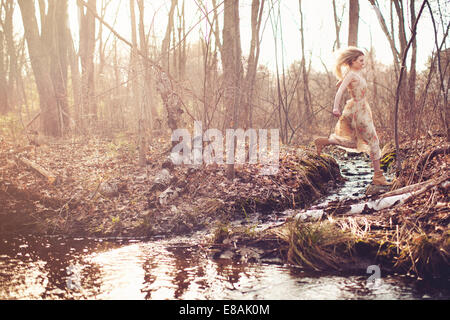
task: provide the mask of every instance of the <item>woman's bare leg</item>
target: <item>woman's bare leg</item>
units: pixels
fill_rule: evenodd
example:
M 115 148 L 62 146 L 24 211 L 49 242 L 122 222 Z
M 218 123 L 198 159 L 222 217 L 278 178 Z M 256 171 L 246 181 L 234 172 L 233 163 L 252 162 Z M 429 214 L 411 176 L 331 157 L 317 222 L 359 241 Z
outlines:
M 372 163 L 373 164 L 374 172 L 381 171 L 380 166 L 380 161 L 379 159 L 377 160 L 373 160 Z
M 318 155 L 320 155 L 323 148 L 329 145 L 338 145 L 343 147 L 356 149 L 357 145 L 355 141 L 346 140 L 342 139 L 337 139 L 332 134 L 329 138 L 323 137 L 316 138 L 314 142 L 315 143 Z

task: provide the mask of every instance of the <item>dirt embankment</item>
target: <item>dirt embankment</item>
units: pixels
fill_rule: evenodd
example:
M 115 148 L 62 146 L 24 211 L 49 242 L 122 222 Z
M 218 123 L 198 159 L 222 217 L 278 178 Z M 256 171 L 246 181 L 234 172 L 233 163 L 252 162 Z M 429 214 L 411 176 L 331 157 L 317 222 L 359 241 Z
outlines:
M 252 246 L 259 249 L 264 248 L 262 258 L 270 257 L 294 264 L 305 269 L 320 271 L 349 271 L 358 269 L 364 273 L 369 265 L 379 265 L 383 273 L 396 272 L 404 274 L 409 273 L 421 277 L 438 277 L 447 281 L 450 275 L 449 261 L 450 255 L 450 204 L 449 200 L 450 178 L 449 172 L 450 156 L 450 146 L 441 138 L 435 137 L 431 139 L 420 139 L 415 146 L 411 143 L 403 145 L 404 158 L 401 172 L 396 178 L 392 189 L 398 191 L 405 190 L 406 200 L 394 202 L 390 207 L 377 211 L 366 207 L 357 213 L 348 210 L 354 202 L 345 200 L 338 203 L 330 203 L 321 218 L 315 221 L 303 221 L 299 219 L 292 219 L 283 225 L 252 236 L 237 230 L 228 232 L 227 239 L 219 241 L 215 246 L 218 251 L 235 251 L 239 257 L 239 247 Z M 372 200 L 375 204 L 382 195 L 359 200 L 365 202 Z M 234 247 L 222 244 L 232 243 Z M 390 167 L 394 167 L 396 163 L 392 163 Z
M 94 139 L 86 140 L 57 141 L 39 146 L 16 147 L 0 138 L 0 234 L 30 233 L 49 234 L 60 234 L 70 236 L 145 236 L 185 234 L 203 228 L 215 229 L 218 224 L 248 216 L 255 212 L 266 213 L 289 208 L 302 208 L 333 188 L 341 178 L 336 161 L 330 157 L 319 157 L 306 148 L 282 148 L 278 174 L 272 175 L 261 175 L 259 165 L 244 164 L 236 167 L 236 177 L 232 182 L 225 177 L 225 166 L 173 166 L 167 160 L 168 141 L 157 140 L 151 145 L 147 154 L 147 166 L 141 169 L 137 164 L 137 152 L 132 138 L 120 136 L 109 140 Z M 42 169 L 43 173 L 26 163 Z

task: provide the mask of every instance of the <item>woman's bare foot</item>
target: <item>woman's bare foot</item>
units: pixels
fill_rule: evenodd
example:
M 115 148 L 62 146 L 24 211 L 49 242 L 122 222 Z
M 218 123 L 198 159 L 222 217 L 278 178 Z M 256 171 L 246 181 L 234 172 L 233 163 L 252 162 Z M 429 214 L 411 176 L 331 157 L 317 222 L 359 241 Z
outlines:
M 316 138 L 314 142 L 316 147 L 317 153 L 320 157 L 323 148 L 330 144 L 329 140 L 328 138 L 320 137 L 318 138 Z

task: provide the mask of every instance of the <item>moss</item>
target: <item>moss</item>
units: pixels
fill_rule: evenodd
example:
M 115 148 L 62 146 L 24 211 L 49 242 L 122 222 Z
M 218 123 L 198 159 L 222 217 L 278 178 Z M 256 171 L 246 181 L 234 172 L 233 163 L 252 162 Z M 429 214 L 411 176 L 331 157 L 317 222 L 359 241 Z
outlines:
M 219 222 L 213 233 L 213 242 L 216 243 L 222 243 L 225 239 L 229 237 L 231 232 L 230 227 L 228 223 L 220 222 Z

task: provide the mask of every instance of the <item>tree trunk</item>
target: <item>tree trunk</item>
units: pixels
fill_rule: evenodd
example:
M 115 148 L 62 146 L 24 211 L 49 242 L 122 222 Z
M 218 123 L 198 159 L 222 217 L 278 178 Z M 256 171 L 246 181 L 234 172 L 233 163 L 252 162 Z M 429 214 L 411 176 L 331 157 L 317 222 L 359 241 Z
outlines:
M 69 123 L 69 117 L 67 91 L 68 57 L 67 33 L 68 17 L 67 11 L 68 7 L 67 0 L 49 0 L 48 3 L 47 13 L 41 17 L 41 40 L 43 44 L 48 50 L 50 57 L 49 69 L 54 90 L 57 107 L 56 111 L 61 134 L 63 134 Z M 45 4 L 41 0 L 40 4 L 41 12 L 45 12 Z
M 93 13 L 78 2 L 80 14 L 80 42 L 79 53 L 81 61 L 81 89 L 82 93 L 81 97 L 82 109 L 82 113 L 81 117 L 87 117 L 88 119 L 87 124 L 89 128 L 97 119 L 97 106 L 95 100 L 94 64 L 95 38 L 95 18 Z M 96 0 L 88 0 L 87 4 L 92 10 L 96 10 Z M 81 127 L 85 130 L 85 121 L 82 119 Z
M 404 50 L 401 63 L 399 78 L 396 91 L 396 99 L 395 103 L 394 116 L 394 133 L 396 149 L 396 155 L 397 157 L 396 162 L 397 172 L 400 172 L 402 168 L 402 156 L 400 152 L 399 142 L 398 117 L 399 102 L 401 95 L 401 89 L 403 81 L 403 76 L 406 70 L 406 63 L 407 55 L 409 48 L 411 44 L 414 40 L 416 36 L 417 24 L 419 20 L 425 6 L 428 3 L 427 0 L 424 0 L 422 4 L 417 17 L 411 31 L 412 32 L 411 39 L 407 43 Z
M 155 75 L 157 78 L 156 88 L 160 95 L 167 113 L 168 123 L 169 128 L 173 130 L 180 128 L 184 125 L 181 115 L 184 113 L 183 108 L 183 103 L 180 97 L 177 93 L 174 87 L 175 83 L 172 79 L 169 74 L 164 71 L 158 64 L 147 56 L 146 56 L 139 50 L 136 52 L 151 65 Z M 86 8 L 94 17 L 96 19 L 105 26 L 121 41 L 131 48 L 134 48 L 133 44 L 124 38 L 106 22 L 95 12 L 95 8 L 92 8 L 89 4 L 82 0 L 78 0 L 78 4 L 82 7 Z M 118 71 L 116 67 L 116 76 Z
M 242 74 L 241 51 L 239 21 L 239 0 L 224 0 L 224 18 L 223 37 L 222 58 L 224 85 L 224 103 L 226 111 L 225 120 L 225 128 L 231 128 L 236 129 L 238 120 L 237 115 L 240 99 L 240 90 Z M 227 179 L 234 179 L 234 159 L 227 158 Z M 232 148 L 235 149 L 235 141 L 232 142 Z
M 333 44 L 333 49 L 340 49 L 341 45 L 340 44 L 340 30 L 342 22 L 342 20 L 339 20 L 337 15 L 336 4 L 336 0 L 333 0 L 332 5 L 333 3 L 333 11 L 335 28 L 336 36 L 336 41 L 334 46 Z
M 416 66 L 417 48 L 417 44 L 415 36 L 412 42 L 412 44 L 410 72 L 408 80 L 408 87 L 409 85 L 408 93 L 409 103 L 408 101 L 409 109 L 409 122 L 410 136 L 412 137 L 414 133 L 416 126 L 416 116 L 417 112 L 416 107 L 415 89 L 416 85 Z M 410 0 L 410 6 L 411 24 L 414 25 L 416 20 L 416 16 L 414 4 L 415 0 Z
M 398 30 L 398 37 L 400 41 L 400 51 L 396 49 L 395 38 L 393 32 L 393 27 L 391 22 L 391 31 L 390 33 L 377 3 L 373 0 L 369 0 L 376 13 L 383 31 L 390 45 L 394 60 L 394 66 L 396 74 L 401 81 L 399 88 L 398 87 L 399 101 L 401 108 L 402 114 L 407 114 L 404 112 L 408 112 L 408 91 L 407 76 L 400 77 L 400 74 L 407 72 L 406 65 L 401 63 L 407 45 L 404 24 L 405 24 L 402 3 L 398 0 L 392 0 L 394 5 L 399 25 Z M 397 118 L 399 115 L 395 113 L 394 117 Z M 391 19 L 393 19 L 393 12 L 391 12 Z M 406 120 L 406 115 L 402 119 Z
M 404 14 L 403 1 L 399 0 L 393 0 L 394 7 L 397 15 L 398 23 L 398 35 L 400 46 L 400 56 L 403 57 L 406 49 L 407 44 L 405 26 L 405 19 Z M 407 116 L 411 110 L 409 109 L 408 84 L 408 79 L 407 75 L 408 73 L 407 66 L 405 65 L 403 66 L 405 75 L 402 79 L 400 90 L 400 103 L 403 117 L 403 125 L 405 129 L 406 127 L 409 116 Z
M 50 70 L 50 51 L 41 40 L 37 21 L 35 11 L 34 1 L 24 0 L 18 0 L 21 11 L 26 40 L 31 63 L 40 99 L 41 113 L 40 120 L 43 133 L 52 136 L 61 136 L 61 129 L 59 121 L 58 106 L 56 95 L 53 85 Z
M 142 167 L 146 165 L 146 151 L 145 134 L 143 116 L 143 94 L 144 82 L 138 70 L 139 60 L 137 38 L 137 28 L 135 8 L 135 0 L 130 0 L 130 8 L 132 41 L 133 47 L 131 51 L 131 83 L 133 95 L 133 99 L 132 99 L 135 111 L 138 137 L 139 141 L 139 147 L 138 164 Z
M 79 67 L 79 60 L 78 55 L 75 49 L 72 36 L 69 29 L 67 31 L 68 55 L 70 69 L 72 92 L 74 104 L 74 118 L 77 125 L 81 124 L 82 119 L 81 116 L 81 79 Z
M 214 30 L 215 42 L 217 48 L 221 53 L 222 51 L 222 42 L 220 41 L 219 20 L 218 12 L 217 8 L 218 8 L 217 4 L 217 0 L 212 0 L 212 2 L 214 9 L 214 13 L 213 11 L 215 24 Z
M 185 1 L 183 0 L 181 7 L 181 13 L 179 9 L 179 6 L 177 6 L 178 18 L 178 27 L 177 29 L 179 42 L 178 45 L 178 66 L 177 70 L 178 74 L 178 79 L 183 80 L 185 76 L 186 64 L 187 60 L 186 53 L 186 30 L 185 21 L 186 23 L 185 16 Z
M 349 24 L 348 45 L 351 46 L 357 46 L 358 44 L 358 40 L 357 42 L 358 36 L 359 14 L 359 0 L 349 0 Z
M 169 52 L 171 36 L 174 22 L 173 21 L 174 11 L 177 4 L 178 0 L 172 0 L 171 5 L 168 16 L 168 22 L 166 30 L 165 36 L 162 42 L 162 48 L 161 52 L 162 56 L 162 63 L 163 69 L 165 72 L 169 72 L 170 60 L 170 52 Z
M 2 4 L 5 10 L 5 19 L 3 25 L 5 41 L 6 41 L 6 52 L 9 59 L 9 68 L 8 79 L 6 84 L 7 88 L 8 104 L 10 109 L 14 109 L 17 104 L 18 96 L 18 79 L 20 75 L 18 71 L 17 54 L 15 45 L 14 41 L 14 37 L 13 18 L 15 5 L 13 0 L 7 0 L 6 2 L 2 1 Z
M 246 74 L 244 84 L 244 91 L 243 100 L 245 116 L 245 126 L 251 129 L 253 120 L 252 119 L 253 112 L 252 108 L 256 75 L 260 51 L 260 30 L 265 0 L 252 0 L 251 21 L 251 25 L 252 33 L 251 42 Z
M 67 90 L 68 62 L 68 49 L 67 34 L 70 33 L 67 29 L 68 21 L 68 4 L 67 0 L 50 0 L 49 3 L 48 13 L 46 19 L 48 38 L 46 39 L 48 47 L 51 48 L 51 63 L 50 70 L 58 107 L 58 114 L 61 133 L 63 134 L 69 123 L 69 116 Z
M 309 88 L 309 83 L 308 74 L 306 68 L 306 60 L 304 46 L 304 36 L 303 17 L 302 4 L 302 0 L 299 0 L 300 22 L 300 30 L 302 54 L 301 67 L 301 71 L 303 79 L 303 97 L 305 108 L 304 116 L 308 119 L 307 122 L 310 129 L 313 124 L 314 120 L 314 115 L 311 104 L 311 94 Z
M 132 45 L 130 57 L 130 65 L 129 80 L 131 85 L 132 97 L 131 101 L 135 108 L 134 115 L 139 115 L 139 109 L 140 98 L 139 85 L 138 62 L 138 52 L 137 54 L 138 46 L 137 42 L 136 21 L 135 7 L 134 4 L 135 0 L 129 0 L 130 8 L 131 35 L 132 41 Z
M 145 125 L 144 127 L 153 130 L 153 124 L 154 104 L 153 100 L 154 82 L 150 70 L 151 70 L 151 66 L 146 59 L 142 59 L 142 63 L 144 67 L 144 75 L 145 79 L 143 86 L 143 92 L 144 96 L 143 103 L 143 117 Z M 149 56 L 148 43 L 147 39 L 145 35 L 144 18 L 144 0 L 137 0 L 139 11 L 139 27 L 140 49 L 144 56 Z
M 4 61 L 5 61 L 4 56 L 4 36 L 3 32 L 0 31 L 0 114 L 6 114 L 9 110 L 7 88 L 6 74 L 5 70 Z

